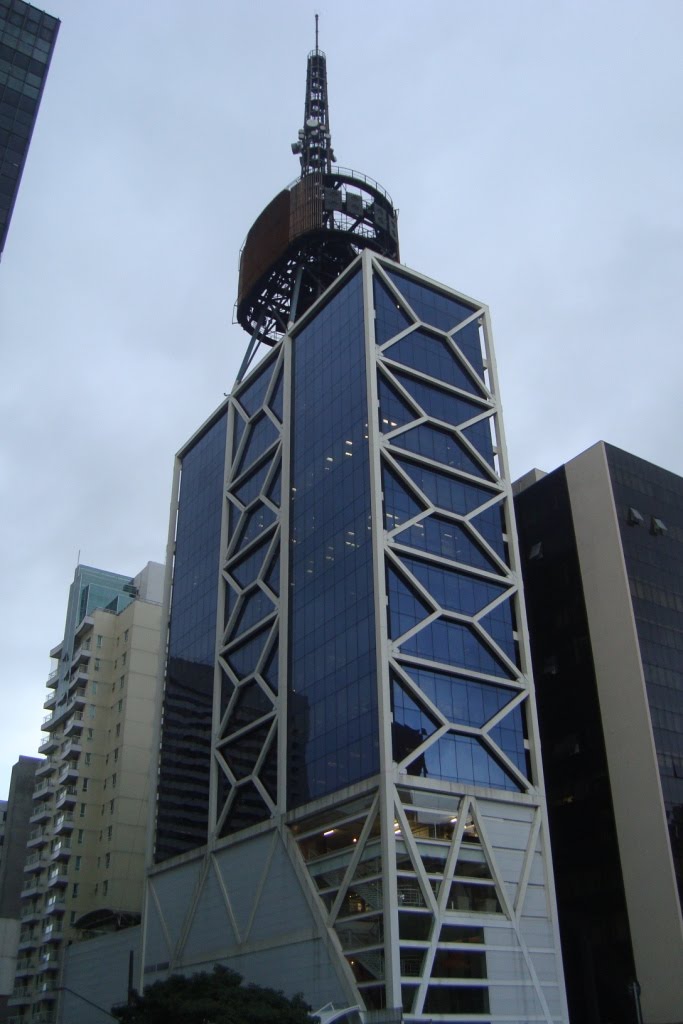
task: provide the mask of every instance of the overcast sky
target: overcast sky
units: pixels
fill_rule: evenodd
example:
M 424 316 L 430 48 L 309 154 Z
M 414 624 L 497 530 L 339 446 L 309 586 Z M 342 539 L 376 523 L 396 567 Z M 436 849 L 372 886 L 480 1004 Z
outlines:
M 7 796 L 10 768 L 20 754 L 36 754 L 51 647 L 62 638 L 68 588 L 77 561 L 134 575 L 149 560 L 164 560 L 173 454 L 230 390 L 248 338 L 232 321 L 239 249 L 249 226 L 270 198 L 299 173 L 290 146 L 302 122 L 307 51 L 313 46 L 313 11 L 321 12 L 321 47 L 327 52 L 332 135 L 338 161 L 379 179 L 398 206 L 402 261 L 491 306 L 512 476 L 536 465 L 549 471 L 601 438 L 683 474 L 683 257 L 683 3 L 577 0 L 428 0 L 419 7 L 413 0 L 324 0 L 316 7 L 299 1 L 51 0 L 48 9 L 62 24 L 0 270 L 2 577 L 0 596 L 1 664 L 0 797 Z

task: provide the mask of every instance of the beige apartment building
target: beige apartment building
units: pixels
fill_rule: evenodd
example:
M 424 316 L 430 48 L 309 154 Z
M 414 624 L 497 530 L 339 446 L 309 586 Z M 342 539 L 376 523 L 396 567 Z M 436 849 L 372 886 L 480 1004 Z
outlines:
M 64 639 L 49 652 L 55 666 L 47 682 L 46 716 L 42 727 L 46 735 L 39 749 L 46 757 L 37 769 L 21 906 L 21 927 L 14 992 L 10 1002 L 12 1021 L 48 1024 L 56 1019 L 64 947 L 71 942 L 138 923 L 142 902 L 154 712 L 157 691 L 163 565 L 150 563 L 134 578 L 78 565 L 70 591 Z

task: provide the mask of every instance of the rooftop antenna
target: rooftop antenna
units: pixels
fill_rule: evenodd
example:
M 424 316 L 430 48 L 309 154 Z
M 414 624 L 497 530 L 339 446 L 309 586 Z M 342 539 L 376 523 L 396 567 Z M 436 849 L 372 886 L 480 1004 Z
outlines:
M 319 47 L 319 15 L 315 13 L 315 49 L 308 54 L 304 122 L 303 128 L 299 130 L 297 141 L 292 144 L 292 151 L 300 156 L 301 178 L 311 172 L 330 173 L 335 156 L 332 149 L 330 128 L 327 86 L 326 55 Z

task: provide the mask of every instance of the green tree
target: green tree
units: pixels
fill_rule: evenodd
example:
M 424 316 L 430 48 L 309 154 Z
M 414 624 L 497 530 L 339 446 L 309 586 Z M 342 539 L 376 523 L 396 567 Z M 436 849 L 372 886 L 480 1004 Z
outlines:
M 313 1024 L 314 1020 L 309 1014 L 309 1008 L 298 994 L 290 1000 L 280 992 L 252 984 L 243 985 L 239 973 L 217 964 L 212 973 L 203 972 L 188 976 L 174 975 L 164 981 L 157 982 L 146 988 L 143 995 L 133 994 L 131 1004 L 112 1007 L 112 1014 L 123 1024 Z

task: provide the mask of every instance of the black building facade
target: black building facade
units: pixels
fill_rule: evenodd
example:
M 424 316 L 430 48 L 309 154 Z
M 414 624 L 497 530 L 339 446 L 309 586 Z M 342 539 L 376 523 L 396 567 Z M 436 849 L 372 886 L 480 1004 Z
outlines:
M 683 1019 L 683 994 L 681 990 L 681 821 L 683 795 L 683 478 L 602 442 L 547 476 L 519 482 L 515 501 L 535 678 L 570 1017 L 574 1024 L 637 1020 L 636 994 L 640 988 L 644 1020 L 669 1022 Z

